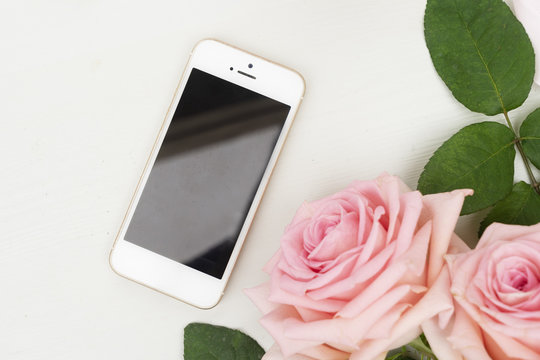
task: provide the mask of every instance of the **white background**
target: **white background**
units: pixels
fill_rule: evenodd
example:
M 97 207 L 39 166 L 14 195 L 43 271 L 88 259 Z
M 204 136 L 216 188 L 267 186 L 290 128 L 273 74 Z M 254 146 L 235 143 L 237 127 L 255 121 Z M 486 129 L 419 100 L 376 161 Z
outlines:
M 280 235 L 301 202 L 336 192 L 354 179 L 370 179 L 385 171 L 399 175 L 413 189 L 423 167 L 436 147 L 462 126 L 489 118 L 470 112 L 455 101 L 434 70 L 422 37 L 425 1 L 381 0 L 323 1 L 116 1 L 96 0 L 54 1 L 3 1 L 0 5 L 0 150 L 2 165 L 0 176 L 0 359 L 181 359 L 183 327 L 194 320 L 240 328 L 268 348 L 273 341 L 258 323 L 259 313 L 241 291 L 267 279 L 260 269 L 278 247 Z M 293 68 L 304 74 L 307 85 L 305 97 L 221 304 L 211 310 L 202 311 L 119 277 L 108 266 L 108 253 L 190 52 L 196 41 L 211 36 Z M 510 113 L 517 125 L 529 111 L 540 105 L 540 90 L 536 86 L 522 110 Z M 457 232 L 470 240 L 478 222 L 478 216 L 464 220 Z M 519 160 L 518 178 L 524 174 Z

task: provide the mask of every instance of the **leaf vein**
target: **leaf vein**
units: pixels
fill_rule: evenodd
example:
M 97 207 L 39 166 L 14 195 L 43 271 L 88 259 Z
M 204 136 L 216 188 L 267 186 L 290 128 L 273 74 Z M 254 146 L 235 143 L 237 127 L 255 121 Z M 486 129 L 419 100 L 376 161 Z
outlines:
M 461 12 L 458 7 L 456 0 L 454 0 L 454 4 L 456 9 L 456 11 L 467 32 L 470 37 L 479 57 L 483 64 L 486 69 L 487 74 L 495 90 L 498 99 L 501 105 L 503 112 L 506 112 L 506 110 L 499 90 L 496 84 L 489 68 L 478 46 L 477 42 L 472 35 L 471 31 L 468 24 L 464 20 Z
M 479 163 L 468 171 L 462 175 L 454 181 L 445 187 L 441 192 L 445 192 L 451 190 L 453 190 L 454 185 L 460 181 L 462 179 L 478 169 L 481 166 L 490 160 L 508 147 L 513 145 L 513 142 L 510 142 L 499 149 L 499 150 L 492 154 L 484 160 Z

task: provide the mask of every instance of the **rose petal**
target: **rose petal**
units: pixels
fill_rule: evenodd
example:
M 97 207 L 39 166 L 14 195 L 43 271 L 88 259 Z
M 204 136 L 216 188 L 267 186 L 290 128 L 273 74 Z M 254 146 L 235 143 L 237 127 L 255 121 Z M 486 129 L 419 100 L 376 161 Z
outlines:
M 466 359 L 491 360 L 491 358 L 486 351 L 483 338 L 482 331 L 463 309 L 458 305 L 455 306 L 455 318 L 453 328 L 449 337 L 448 338 L 454 346 L 464 357 Z
M 270 285 L 269 281 L 255 287 L 243 290 L 244 292 L 251 300 L 263 314 L 265 314 L 270 312 L 277 308 L 280 305 L 269 301 L 268 300 L 270 293 Z
M 309 322 L 321 320 L 325 320 L 332 319 L 333 317 L 333 313 L 331 313 L 323 312 L 297 306 L 295 306 L 295 308 L 304 322 Z
M 530 234 L 536 234 L 540 233 L 540 223 L 531 226 L 513 225 L 504 224 L 498 223 L 493 223 L 487 227 L 477 245 L 474 249 L 482 249 L 489 246 L 490 244 L 501 241 L 512 241 L 519 238 L 526 238 Z
M 326 360 L 344 360 L 349 359 L 350 354 L 348 352 L 344 352 L 331 347 L 327 345 L 321 345 L 309 348 L 302 351 L 302 354 L 308 356 L 309 359 Z
M 403 262 L 398 262 L 387 267 L 384 272 L 369 285 L 356 297 L 349 302 L 339 311 L 337 315 L 346 318 L 352 318 L 357 316 L 381 296 L 394 286 L 403 275 L 407 268 L 407 265 Z
M 386 230 L 380 223 L 381 218 L 385 212 L 383 208 L 379 207 L 376 208 L 371 221 L 371 226 L 370 231 L 365 242 L 358 238 L 359 243 L 363 244 L 361 250 L 360 256 L 357 267 L 358 266 L 365 264 L 370 258 L 378 253 L 385 246 Z M 359 232 L 358 234 L 359 238 L 367 235 Z
M 339 224 L 323 238 L 307 257 L 310 263 L 319 262 L 326 268 L 325 264 L 335 264 L 335 259 L 339 257 L 340 254 L 352 249 L 356 249 L 357 239 L 357 233 L 358 215 L 355 213 L 349 213 L 344 215 L 343 216 Z
M 288 319 L 286 329 L 286 336 L 293 339 L 305 339 L 329 343 L 342 344 L 350 348 L 356 348 L 358 343 L 366 336 L 370 333 L 370 328 L 376 323 L 385 320 L 384 326 L 391 328 L 394 323 L 389 321 L 396 320 L 391 317 L 383 318 L 383 315 L 392 310 L 395 305 L 399 303 L 401 299 L 411 291 L 411 287 L 407 285 L 403 285 L 395 288 L 388 292 L 378 301 L 354 318 L 344 318 L 338 317 L 333 319 L 316 321 L 308 323 L 301 322 L 296 319 Z M 400 304 L 397 309 L 401 312 L 410 305 L 406 304 Z
M 417 231 L 412 240 L 412 246 L 398 259 L 395 261 L 403 261 L 407 264 L 409 271 L 404 274 L 405 281 L 417 282 L 419 280 L 412 277 L 421 277 L 422 284 L 425 284 L 425 276 L 421 276 L 424 272 L 427 260 L 428 247 L 430 242 L 430 238 L 432 230 L 431 222 L 428 222 Z
M 393 287 L 396 282 L 406 276 L 405 283 L 415 284 L 423 281 L 421 276 L 423 272 L 425 262 L 426 262 L 427 248 L 429 241 L 430 225 L 429 223 L 420 229 L 412 242 L 412 247 L 395 263 L 387 266 L 384 272 L 369 285 L 355 298 L 344 307 L 337 315 L 345 317 L 353 317 L 358 314 L 389 289 Z M 419 277 L 414 280 L 409 274 Z M 391 249 L 390 245 L 387 249 Z
M 400 214 L 401 222 L 395 242 L 397 243 L 396 250 L 393 256 L 394 259 L 399 257 L 410 247 L 422 208 L 422 195 L 417 191 L 413 192 L 409 192 L 400 196 Z
M 491 342 L 486 341 L 488 348 L 488 352 L 494 357 L 500 353 L 499 357 L 504 359 L 513 358 L 531 360 L 538 360 L 538 349 L 534 351 L 512 338 L 501 334 L 481 325 L 485 334 L 489 335 L 493 341 Z M 498 349 L 502 350 L 506 356 L 502 356 L 501 352 Z
M 391 335 L 386 338 L 378 339 L 364 342 L 361 348 L 351 356 L 351 360 L 357 360 L 373 358 L 382 352 L 401 346 L 411 341 L 421 333 L 420 325 L 437 314 L 448 309 L 446 305 L 439 302 L 439 297 L 437 292 L 429 290 L 425 296 L 421 298 L 419 302 L 402 315 L 392 328 Z
M 283 355 L 287 358 L 308 348 L 320 345 L 322 343 L 320 342 L 304 340 L 290 339 L 284 335 L 286 320 L 295 319 L 299 319 L 299 316 L 294 307 L 290 306 L 282 305 L 264 316 L 260 320 L 262 325 L 271 335 L 275 339 L 279 346 Z
M 261 360 L 285 360 L 285 359 L 279 347 L 275 342 L 270 349 L 264 355 Z M 313 358 L 304 355 L 296 354 L 292 356 L 287 358 L 287 360 L 317 360 Z
M 284 290 L 293 294 L 302 296 L 309 292 L 311 297 L 311 292 L 328 285 L 349 277 L 352 269 L 359 255 L 347 254 L 349 255 L 342 258 L 342 261 L 329 271 L 325 273 L 320 273 L 312 279 L 307 281 L 301 281 L 292 278 L 287 274 L 282 274 L 281 279 L 280 287 Z M 326 296 L 319 299 L 327 298 L 331 296 Z
M 312 279 L 316 274 L 302 261 L 302 257 L 297 254 L 304 254 L 303 243 L 303 239 L 302 237 L 304 229 L 308 220 L 303 223 L 300 223 L 290 227 L 289 231 L 284 234 L 281 241 L 281 257 L 278 264 L 279 268 L 293 277 L 300 279 Z
M 332 299 L 322 299 L 317 301 L 305 296 L 293 294 L 285 291 L 280 287 L 281 277 L 282 273 L 278 271 L 274 271 L 272 275 L 270 284 L 271 288 L 270 292 L 269 301 L 277 303 L 298 306 L 318 311 L 334 313 L 343 307 L 346 302 L 344 301 Z
M 263 268 L 263 271 L 267 273 L 267 274 L 271 274 L 272 271 L 277 265 L 281 259 L 282 255 L 282 249 L 280 248 L 272 257 Z
M 439 276 L 435 282 L 432 286 L 428 291 L 430 295 L 434 298 L 432 301 L 438 304 L 439 309 L 436 320 L 438 321 L 438 326 L 441 328 L 446 328 L 451 320 L 454 313 L 454 301 L 449 291 L 448 290 L 450 286 L 451 281 L 449 272 L 447 267 L 442 269 L 442 270 Z
M 395 306 L 389 310 L 377 320 L 369 330 L 369 332 L 365 335 L 364 339 L 370 339 L 385 338 L 390 336 L 393 325 L 397 322 L 405 310 L 411 307 L 409 304 L 400 304 Z
M 448 328 L 441 328 L 437 322 L 435 317 L 422 322 L 422 329 L 432 350 L 437 356 L 439 360 L 463 360 L 461 353 L 455 350 L 452 343 L 448 339 L 450 332 Z M 474 360 L 478 358 L 470 358 Z M 483 359 L 489 360 L 489 358 L 485 358 Z
M 456 297 L 464 297 L 468 286 L 472 281 L 473 276 L 477 273 L 479 259 L 482 255 L 482 251 L 477 249 L 466 256 L 454 255 L 446 255 L 445 258 L 449 267 L 449 270 L 452 275 L 451 293 Z
M 429 220 L 433 222 L 432 239 L 430 249 L 428 275 L 427 284 L 430 285 L 435 281 L 443 265 L 443 257 L 446 253 L 460 213 L 465 196 L 474 194 L 472 190 L 455 190 L 449 193 L 427 195 L 423 197 L 423 202 L 424 206 L 420 223 L 423 223 Z
M 381 189 L 381 194 L 384 200 L 386 207 L 388 219 L 387 234 L 386 244 L 388 244 L 394 240 L 395 236 L 394 232 L 398 230 L 400 225 L 399 222 L 398 217 L 400 209 L 400 181 L 396 177 L 388 176 L 380 176 L 377 180 Z
M 484 321 L 483 322 L 488 323 L 493 329 L 512 337 L 523 338 L 521 339 L 532 338 L 540 339 L 540 322 L 537 314 L 537 316 L 531 319 L 522 319 L 511 314 L 504 313 L 482 306 L 478 308 L 482 313 Z
M 377 256 L 360 268 L 361 269 L 356 270 L 357 263 L 352 271 L 351 276 L 347 277 L 328 285 L 323 288 L 317 289 L 310 292 L 310 297 L 316 300 L 320 300 L 328 298 L 335 298 L 342 299 L 346 295 L 347 300 L 351 300 L 352 297 L 357 295 L 360 291 L 364 291 L 368 284 L 362 284 L 369 280 L 379 272 L 380 272 L 394 251 L 395 245 L 391 244 L 377 255 Z

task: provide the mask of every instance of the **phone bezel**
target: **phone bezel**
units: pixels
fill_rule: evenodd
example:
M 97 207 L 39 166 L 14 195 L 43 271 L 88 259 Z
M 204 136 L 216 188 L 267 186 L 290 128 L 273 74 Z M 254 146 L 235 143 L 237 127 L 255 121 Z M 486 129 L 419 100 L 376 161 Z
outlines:
M 205 39 L 196 44 L 192 52 L 144 169 L 110 253 L 109 262 L 112 269 L 119 275 L 185 302 L 200 308 L 207 309 L 216 305 L 221 298 L 248 231 L 288 132 L 304 94 L 305 84 L 301 75 L 295 71 L 229 45 L 213 39 Z M 221 280 L 182 264 L 125 240 L 125 234 L 152 168 L 190 74 L 193 68 L 196 68 L 286 104 L 291 108 L 266 168 L 262 179 L 246 217 L 239 236 Z M 256 79 L 240 74 L 238 70 L 254 75 Z M 252 69 L 247 66 L 253 64 Z

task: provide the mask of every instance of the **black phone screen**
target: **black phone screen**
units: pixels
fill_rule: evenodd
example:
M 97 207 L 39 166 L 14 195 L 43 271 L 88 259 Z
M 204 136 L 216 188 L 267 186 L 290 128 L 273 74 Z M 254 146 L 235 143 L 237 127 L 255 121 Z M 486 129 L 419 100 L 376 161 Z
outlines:
M 126 233 L 125 240 L 217 278 L 222 277 L 235 244 L 264 172 L 290 109 L 287 105 L 197 69 L 193 68 L 144 189 Z

